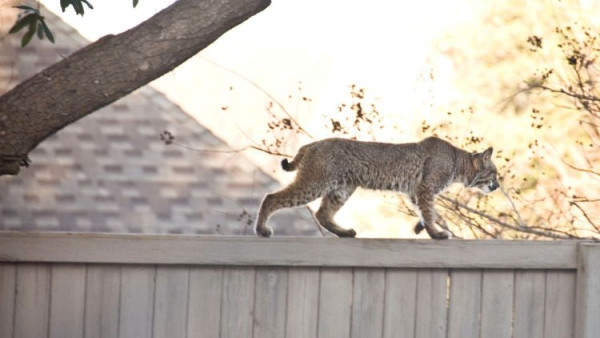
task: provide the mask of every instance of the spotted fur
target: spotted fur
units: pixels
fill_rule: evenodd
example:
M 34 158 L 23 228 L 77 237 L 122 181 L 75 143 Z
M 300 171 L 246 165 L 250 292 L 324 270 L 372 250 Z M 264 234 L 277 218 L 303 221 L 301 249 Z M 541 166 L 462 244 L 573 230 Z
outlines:
M 470 153 L 458 148 L 443 140 L 435 137 L 429 137 L 417 143 L 393 144 L 389 143 L 365 142 L 334 138 L 314 142 L 301 147 L 294 159 L 290 162 L 285 158 L 282 162 L 282 168 L 287 171 L 297 170 L 296 178 L 290 185 L 280 191 L 266 195 L 261 204 L 255 227 L 256 233 L 263 237 L 270 237 L 273 231 L 267 224 L 268 217 L 278 209 L 300 206 L 322 197 L 321 205 L 316 214 L 316 219 L 322 227 L 341 237 L 356 237 L 356 232 L 352 229 L 344 229 L 334 222 L 333 217 L 358 187 L 375 190 L 390 190 L 408 194 L 420 215 L 420 222 L 415 228 L 415 233 L 425 228 L 431 238 L 440 239 L 451 238 L 450 230 L 436 228 L 437 215 L 434 208 L 435 196 L 453 183 L 461 183 L 468 187 L 475 187 L 487 193 L 499 187 L 496 168 L 491 159 L 493 150 L 491 147 L 482 153 Z

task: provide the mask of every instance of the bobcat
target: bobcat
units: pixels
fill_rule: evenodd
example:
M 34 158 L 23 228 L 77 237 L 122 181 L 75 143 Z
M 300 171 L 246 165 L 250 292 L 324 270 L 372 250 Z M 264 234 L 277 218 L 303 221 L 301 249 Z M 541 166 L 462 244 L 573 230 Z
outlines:
M 496 168 L 491 159 L 493 148 L 489 148 L 482 153 L 470 153 L 436 137 L 429 137 L 417 143 L 394 144 L 388 143 L 366 142 L 334 138 L 314 142 L 301 147 L 291 163 L 286 159 L 281 161 L 282 168 L 287 171 L 298 170 L 295 180 L 287 187 L 280 191 L 266 195 L 261 204 L 255 227 L 256 233 L 263 237 L 271 237 L 273 230 L 267 224 L 268 217 L 278 209 L 304 205 L 322 196 L 320 207 L 316 213 L 316 219 L 321 226 L 340 237 L 356 237 L 356 231 L 342 228 L 333 221 L 333 217 L 358 187 L 376 190 L 390 190 L 406 193 L 419 212 L 420 221 L 415 228 L 416 233 L 425 228 L 430 237 L 436 239 L 452 238 L 452 234 L 445 225 L 439 230 L 435 224 L 437 215 L 434 209 L 434 197 L 452 183 L 461 183 L 468 187 L 475 187 L 486 193 L 493 191 L 499 187 Z

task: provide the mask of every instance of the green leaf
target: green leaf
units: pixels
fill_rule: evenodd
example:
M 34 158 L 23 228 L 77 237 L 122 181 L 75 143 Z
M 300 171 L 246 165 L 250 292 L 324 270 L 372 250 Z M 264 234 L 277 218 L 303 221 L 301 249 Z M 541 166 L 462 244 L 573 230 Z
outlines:
M 42 25 L 37 25 L 37 35 L 40 40 L 43 40 L 44 36 L 44 34 L 43 30 Z
M 29 30 L 23 37 L 21 41 L 21 47 L 25 47 L 31 40 L 35 32 L 35 29 L 29 29 Z
M 72 6 L 73 6 L 76 13 L 76 14 L 84 16 L 84 10 L 83 6 L 80 1 L 76 0 L 75 0 L 71 2 Z
M 43 18 L 40 21 L 40 25 L 44 31 L 45 34 L 50 42 L 54 43 L 55 42 L 54 37 L 48 26 L 46 24 Z
M 83 16 L 85 12 L 83 5 L 84 3 L 89 9 L 93 9 L 93 7 L 91 3 L 86 0 L 61 0 L 61 7 L 63 12 L 65 12 L 66 8 L 70 6 L 72 6 L 76 14 L 81 15 Z
M 35 34 L 37 30 L 38 27 L 38 23 L 37 18 L 36 16 L 35 20 L 30 23 L 28 28 L 28 32 L 31 31 L 33 31 L 33 34 Z
M 60 0 L 61 7 L 63 12 L 65 12 L 66 8 L 70 5 L 70 0 Z
M 139 0 L 133 0 L 133 7 L 135 8 L 138 4 Z
M 39 11 L 36 9 L 29 6 L 23 5 L 17 5 L 19 6 L 14 6 L 14 7 L 22 10 L 28 12 L 32 12 L 38 14 L 39 14 Z
M 93 9 L 93 6 L 86 0 L 81 0 L 79 1 L 85 3 L 88 7 L 89 9 Z
M 35 14 L 28 14 L 15 23 L 15 25 L 10 29 L 9 34 L 13 34 L 19 31 L 26 26 L 29 25 L 36 20 L 36 18 Z

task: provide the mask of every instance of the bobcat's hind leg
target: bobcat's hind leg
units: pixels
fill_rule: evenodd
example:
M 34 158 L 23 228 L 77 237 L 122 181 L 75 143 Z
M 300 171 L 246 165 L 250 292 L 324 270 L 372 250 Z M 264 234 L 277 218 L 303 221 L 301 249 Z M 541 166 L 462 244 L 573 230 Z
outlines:
M 346 187 L 346 188 L 335 190 L 325 195 L 322 200 L 320 207 L 315 215 L 317 220 L 321 226 L 340 237 L 356 237 L 356 231 L 352 229 L 345 229 L 336 224 L 333 219 L 335 214 L 343 205 L 356 189 L 355 187 Z
M 262 237 L 269 237 L 272 235 L 273 231 L 271 227 L 266 224 L 271 214 L 279 209 L 301 206 L 310 202 L 318 198 L 321 194 L 321 190 L 312 188 L 303 184 L 293 183 L 291 185 L 278 192 L 267 194 L 263 200 L 259 209 L 257 220 L 255 226 L 255 232 Z

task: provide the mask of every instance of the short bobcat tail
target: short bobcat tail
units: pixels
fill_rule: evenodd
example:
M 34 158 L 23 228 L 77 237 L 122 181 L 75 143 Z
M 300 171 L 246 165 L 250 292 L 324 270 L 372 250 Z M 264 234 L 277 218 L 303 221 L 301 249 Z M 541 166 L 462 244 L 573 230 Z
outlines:
M 281 166 L 283 170 L 288 171 L 295 171 L 300 163 L 303 157 L 306 150 L 306 145 L 305 147 L 301 147 L 297 154 L 296 154 L 294 158 L 290 163 L 287 158 L 286 160 L 285 157 L 281 162 Z

